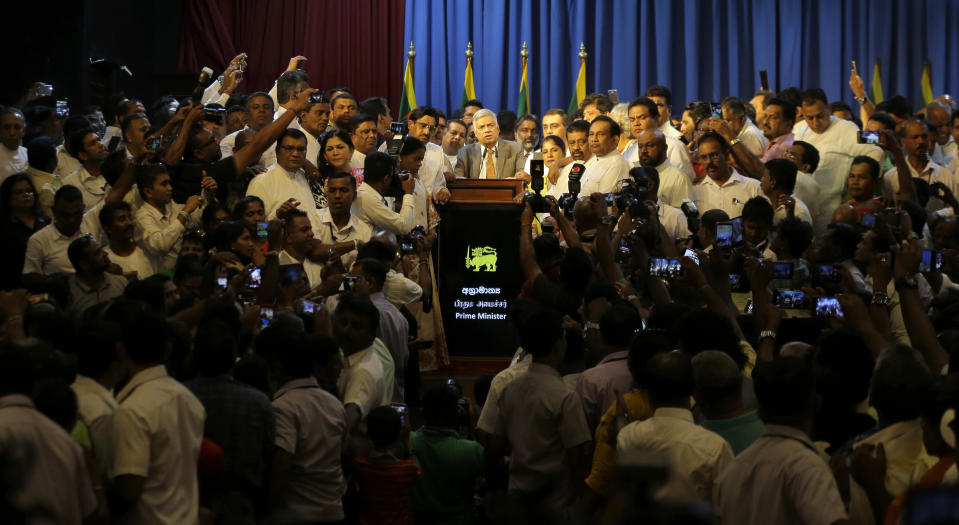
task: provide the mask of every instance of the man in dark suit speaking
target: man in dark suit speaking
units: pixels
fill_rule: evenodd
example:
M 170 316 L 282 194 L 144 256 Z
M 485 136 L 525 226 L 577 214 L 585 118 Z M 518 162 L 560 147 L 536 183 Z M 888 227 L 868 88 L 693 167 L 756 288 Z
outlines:
M 482 109 L 473 116 L 474 133 L 478 142 L 462 147 L 458 154 L 454 173 L 457 178 L 484 179 L 501 179 L 514 178 L 530 181 L 530 176 L 523 171 L 525 164 L 522 147 L 516 142 L 500 138 L 500 131 L 495 113 L 487 109 Z

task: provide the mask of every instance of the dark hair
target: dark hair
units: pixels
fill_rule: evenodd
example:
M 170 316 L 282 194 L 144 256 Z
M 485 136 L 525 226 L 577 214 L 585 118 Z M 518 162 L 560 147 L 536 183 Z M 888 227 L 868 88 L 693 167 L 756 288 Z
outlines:
M 707 131 L 702 134 L 696 144 L 697 150 L 705 142 L 710 141 L 714 141 L 718 143 L 723 153 L 728 154 L 731 148 L 728 142 L 719 134 L 713 131 Z
M 591 105 L 596 105 L 597 110 L 601 113 L 607 113 L 611 112 L 614 106 L 611 100 L 607 95 L 599 93 L 591 93 L 585 97 L 583 101 L 580 105 L 581 109 Z
M 248 231 L 245 225 L 239 221 L 235 220 L 227 220 L 220 224 L 211 236 L 212 247 L 219 251 L 232 251 L 232 245 L 243 233 Z
M 16 173 L 6 178 L 0 185 L 0 216 L 6 221 L 12 220 L 13 214 L 12 207 L 10 203 L 13 193 L 14 185 L 19 182 L 26 182 L 34 196 L 34 203 L 32 211 L 35 218 L 40 218 L 43 214 L 39 201 L 39 197 L 31 176 L 24 173 Z
M 219 201 L 215 201 L 208 204 L 204 209 L 201 215 L 201 223 L 204 230 L 206 230 L 207 226 L 215 220 L 217 212 L 222 211 L 226 212 L 227 216 L 232 216 L 231 210 L 227 206 L 225 203 Z
M 829 105 L 828 99 L 824 91 L 820 88 L 811 88 L 801 92 L 800 96 L 801 104 L 804 105 L 808 105 L 817 102 L 821 102 L 828 107 Z
M 860 164 L 865 164 L 868 166 L 871 179 L 875 182 L 879 181 L 881 176 L 879 163 L 871 157 L 861 155 L 854 158 L 850 166 L 853 166 Z
M 541 145 L 546 143 L 547 141 L 551 141 L 555 143 L 561 150 L 565 152 L 566 148 L 566 143 L 563 139 L 555 135 L 549 135 L 544 137 L 541 143 Z
M 399 414 L 389 406 L 379 406 L 370 411 L 366 419 L 367 429 L 367 434 L 374 447 L 382 449 L 388 447 L 397 441 L 399 437 L 401 428 L 401 422 Z
M 631 178 L 638 183 L 643 179 L 653 182 L 658 190 L 660 183 L 660 177 L 659 173 L 655 168 L 647 166 L 637 166 L 630 169 L 628 173 Z
M 273 100 L 269 93 L 261 91 L 256 92 L 252 93 L 248 96 L 246 101 L 247 111 L 249 111 L 249 106 L 255 98 L 259 97 L 263 97 L 267 99 L 270 103 L 271 107 L 274 106 Z
M 832 232 L 832 240 L 837 246 L 840 252 L 841 259 L 851 259 L 855 254 L 856 248 L 861 239 L 861 235 L 853 226 L 843 223 L 832 223 L 827 226 L 828 230 Z
M 536 359 L 548 356 L 551 352 L 555 343 L 565 336 L 562 324 L 562 319 L 559 313 L 555 310 L 539 307 L 522 321 L 520 328 L 520 334 L 523 348 Z
M 622 129 L 616 121 L 609 117 L 605 115 L 599 115 L 590 123 L 590 127 L 595 124 L 599 122 L 605 122 L 608 124 L 610 133 L 613 136 L 620 136 L 622 133 Z
M 171 281 L 170 277 L 164 274 L 155 274 L 143 279 L 130 282 L 126 287 L 123 294 L 126 298 L 135 300 L 146 306 L 155 315 L 164 315 L 166 312 L 166 297 L 165 286 L 166 282 Z
M 641 105 L 646 107 L 650 115 L 653 119 L 659 119 L 659 111 L 658 107 L 654 101 L 646 96 L 642 96 L 635 99 L 630 102 L 627 108 L 627 113 L 634 107 Z
M 537 131 L 539 131 L 540 126 L 540 122 L 536 115 L 531 114 L 527 113 L 522 115 L 517 119 L 516 124 L 516 129 L 524 122 L 528 121 L 532 121 Z
M 95 133 L 93 129 L 89 127 L 85 127 L 76 131 L 67 137 L 65 141 L 65 147 L 71 154 L 75 158 L 79 161 L 79 154 L 84 151 L 84 142 L 87 135 Z
M 650 359 L 658 354 L 673 351 L 674 345 L 670 333 L 665 330 L 649 330 L 638 333 L 633 339 L 628 355 L 628 367 L 635 384 L 643 388 L 647 387 L 646 367 Z
M 718 350 L 724 352 L 732 358 L 741 370 L 745 366 L 746 358 L 740 346 L 739 340 L 729 318 L 714 310 L 702 309 L 696 309 L 682 316 L 676 323 L 676 330 L 679 336 L 680 349 L 691 357 L 705 350 Z
M 427 106 L 420 106 L 410 112 L 409 119 L 411 121 L 415 121 L 419 120 L 425 116 L 428 117 L 432 117 L 438 123 L 441 115 L 439 111 L 433 107 Z
M 73 240 L 69 245 L 67 252 L 68 258 L 76 271 L 80 272 L 79 263 L 87 261 L 87 256 L 86 251 L 90 244 L 96 240 L 90 235 L 83 235 Z
M 826 332 L 819 341 L 815 359 L 817 367 L 817 389 L 826 403 L 838 405 L 834 407 L 850 409 L 868 397 L 870 379 L 876 363 L 869 348 L 862 339 L 855 334 L 844 330 Z
M 517 122 L 517 116 L 512 110 L 505 109 L 496 114 L 497 124 L 502 132 L 506 134 L 514 132 Z
M 886 113 L 881 112 L 877 112 L 872 114 L 869 118 L 869 120 L 873 120 L 882 124 L 885 129 L 891 131 L 895 131 L 897 126 L 896 120 L 890 115 Z
M 768 424 L 777 424 L 796 425 L 812 412 L 815 393 L 815 378 L 812 370 L 805 360 L 798 357 L 780 357 L 772 361 L 761 362 L 755 368 L 752 375 L 755 394 L 760 407 L 764 422 Z
M 456 124 L 461 125 L 461 126 L 468 131 L 468 127 L 469 127 L 462 119 L 458 118 L 452 118 L 447 121 L 447 129 L 449 128 L 451 124 Z
M 342 98 L 346 98 L 352 100 L 356 103 L 356 98 L 350 91 L 344 91 L 333 97 L 330 99 L 331 106 L 335 104 L 338 99 Z M 330 95 L 331 93 L 338 90 L 330 90 Z
M 744 115 L 746 111 L 745 103 L 737 97 L 729 96 L 722 100 L 721 104 L 722 108 L 735 115 Z
M 313 363 L 313 355 L 307 345 L 307 340 L 304 333 L 295 329 L 289 324 L 274 324 L 267 329 L 261 332 L 262 340 L 259 335 L 256 340 L 258 352 L 265 350 L 270 359 L 279 364 L 282 371 L 287 377 L 296 379 L 312 376 L 314 368 Z
M 349 118 L 347 126 L 347 130 L 352 134 L 356 133 L 357 128 L 364 122 L 373 122 L 375 125 L 377 122 L 377 116 L 361 112 L 356 114 L 355 114 Z
M 367 182 L 378 182 L 384 179 L 393 172 L 394 166 L 393 161 L 389 154 L 383 152 L 375 151 L 366 156 L 364 163 L 364 180 Z
M 334 312 L 334 318 L 347 313 L 352 313 L 364 317 L 368 320 L 371 333 L 375 333 L 378 329 L 380 315 L 378 310 L 368 297 L 354 292 L 348 292 L 339 296 L 339 301 Z
M 393 261 L 396 257 L 395 251 L 391 250 L 389 246 L 382 242 L 377 240 L 371 240 L 361 246 L 357 253 L 357 258 L 359 259 L 370 258 L 385 262 Z
M 57 163 L 56 145 L 51 138 L 44 136 L 40 136 L 31 140 L 26 146 L 29 166 L 42 171 L 52 172 L 55 168 Z
M 712 109 L 709 103 L 701 101 L 694 101 L 687 104 L 684 108 L 684 112 L 688 112 L 690 117 L 694 124 L 694 126 L 698 126 L 701 121 L 712 116 Z
M 802 164 L 808 164 L 810 167 L 810 174 L 814 173 L 818 168 L 820 160 L 818 149 L 810 143 L 803 141 L 794 141 L 792 145 L 798 145 L 803 148 L 803 154 L 800 160 Z
M 835 101 L 830 104 L 830 108 L 832 112 L 841 111 L 846 111 L 852 114 L 852 109 L 849 105 L 844 102 L 840 101 Z
M 132 212 L 132 208 L 129 203 L 122 200 L 117 200 L 115 201 L 106 201 L 98 214 L 98 216 L 101 226 L 105 228 L 113 224 L 115 214 L 122 210 Z
M 651 357 L 646 365 L 646 387 L 650 401 L 655 408 L 665 405 L 688 403 L 694 389 L 693 370 L 689 356 L 681 352 L 670 352 L 666 353 L 659 353 Z
M 794 103 L 786 99 L 778 97 L 773 97 L 766 102 L 765 107 L 775 105 L 780 107 L 782 111 L 782 116 L 785 121 L 795 121 L 796 117 L 796 107 Z
M 364 258 L 356 261 L 355 264 L 361 268 L 364 275 L 370 278 L 378 288 L 382 288 L 386 278 L 388 270 L 386 266 L 379 260 L 371 258 Z
M 483 104 L 480 100 L 476 99 L 471 99 L 469 100 L 468 100 L 463 104 L 462 105 L 464 108 L 470 106 L 477 107 L 481 109 L 485 108 Z
M 168 328 L 164 319 L 148 310 L 143 302 L 129 300 L 114 302 L 110 309 L 124 309 L 123 318 L 121 325 L 122 334 L 121 338 L 128 356 L 135 364 L 158 364 L 164 361 L 169 336 Z
M 134 120 L 138 120 L 141 119 L 146 120 L 149 124 L 149 119 L 146 114 L 138 113 L 134 113 L 125 116 L 121 121 L 120 130 L 121 128 L 121 137 L 125 140 L 127 132 L 131 126 Z
M 447 385 L 441 384 L 427 389 L 424 394 L 422 400 L 423 417 L 426 425 L 457 428 L 458 406 L 457 408 L 458 398 L 454 390 Z
M 326 160 L 324 154 L 328 141 L 332 138 L 337 138 L 346 144 L 350 150 L 355 149 L 350 134 L 347 130 L 334 128 L 328 131 L 321 136 L 319 143 L 319 153 L 316 161 L 316 165 L 326 178 L 332 175 L 333 168 Z
M 78 201 L 82 201 L 83 197 L 82 192 L 75 186 L 67 184 L 60 187 L 55 193 L 53 207 L 56 208 L 61 203 L 72 203 Z
M 772 206 L 766 198 L 761 196 L 757 196 L 750 199 L 744 204 L 742 212 L 742 218 L 744 221 L 748 220 L 757 221 L 771 227 L 773 223 L 774 213 Z
M 590 123 L 584 120 L 575 120 L 568 125 L 566 130 L 568 134 L 572 132 L 580 132 L 588 134 L 590 125 Z
M 346 179 L 348 180 L 350 185 L 354 191 L 357 189 L 357 185 L 355 177 L 351 174 L 346 172 L 333 172 L 327 177 L 326 181 L 327 185 L 331 180 Z
M 398 154 L 401 156 L 411 155 L 421 150 L 426 150 L 426 144 L 413 136 L 408 135 L 403 138 Z
M 666 99 L 666 105 L 672 106 L 672 94 L 669 88 L 659 85 L 655 85 L 647 88 L 647 89 L 644 95 L 647 97 L 661 97 Z
M 797 217 L 794 216 L 783 219 L 776 227 L 779 238 L 785 242 L 791 258 L 800 258 L 812 242 L 813 235 L 812 226 Z
M 178 257 L 174 267 L 173 278 L 173 282 L 178 284 L 188 277 L 195 276 L 204 276 L 205 272 L 204 267 L 201 263 L 198 254 L 189 253 Z
M 599 327 L 601 336 L 607 345 L 615 347 L 625 347 L 629 345 L 633 337 L 634 333 L 642 328 L 642 320 L 635 308 L 631 304 L 622 302 L 616 302 L 606 313 L 601 319 L 599 323 Z
M 109 184 L 114 185 L 127 167 L 128 163 L 125 149 L 121 148 L 108 153 L 100 167 L 101 173 Z
M 389 118 L 390 116 L 386 99 L 379 97 L 371 97 L 358 104 L 358 109 L 359 113 L 364 113 L 373 116 L 375 120 L 379 116 L 383 116 Z
M 881 112 L 888 113 L 903 119 L 910 117 L 912 113 L 912 106 L 906 98 L 900 95 L 896 95 L 876 105 L 876 111 Z
M 770 159 L 765 165 L 771 177 L 775 182 L 776 188 L 789 195 L 794 192 L 798 170 L 794 163 L 786 159 Z
M 165 165 L 157 163 L 141 165 L 137 167 L 137 182 L 138 190 L 142 198 L 146 201 L 146 192 L 147 188 L 152 190 L 159 176 L 164 174 L 168 174 L 168 170 Z
M 929 394 L 928 389 L 933 377 L 917 351 L 905 345 L 896 345 L 885 350 L 880 356 L 870 381 L 870 402 L 881 416 L 891 424 L 917 418 Z
M 116 344 L 120 342 L 121 328 L 119 324 L 113 322 L 93 319 L 80 323 L 75 341 L 74 352 L 77 357 L 77 372 L 90 378 L 96 378 L 108 371 L 112 364 L 120 360 L 116 352 Z
M 244 197 L 235 203 L 231 215 L 233 220 L 238 221 L 242 221 L 245 213 L 249 205 L 254 202 L 258 203 L 265 209 L 265 205 L 262 199 L 254 195 L 249 195 Z
M 554 108 L 550 109 L 544 113 L 543 118 L 547 116 L 559 115 L 561 118 L 564 126 L 568 126 L 570 122 L 568 113 L 564 109 Z
M 282 104 L 288 102 L 292 94 L 302 90 L 308 86 L 310 79 L 309 75 L 305 72 L 301 70 L 286 71 L 280 75 L 276 82 L 276 91 L 277 103 Z
M 236 357 L 236 338 L 230 326 L 221 320 L 214 319 L 205 322 L 198 328 L 194 340 L 194 352 L 198 372 L 205 376 L 213 376 L 226 373 L 233 367 Z

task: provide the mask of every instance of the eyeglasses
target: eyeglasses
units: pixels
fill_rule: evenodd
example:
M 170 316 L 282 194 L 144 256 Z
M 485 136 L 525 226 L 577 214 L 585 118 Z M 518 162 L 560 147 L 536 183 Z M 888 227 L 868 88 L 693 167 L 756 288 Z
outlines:
M 307 151 L 307 147 L 303 146 L 281 146 L 280 149 L 281 149 L 288 152 L 292 152 L 296 151 L 297 152 L 304 153 Z
M 425 128 L 429 130 L 430 132 L 434 131 L 439 127 L 436 125 L 431 125 L 423 123 L 417 122 L 414 123 L 421 128 Z

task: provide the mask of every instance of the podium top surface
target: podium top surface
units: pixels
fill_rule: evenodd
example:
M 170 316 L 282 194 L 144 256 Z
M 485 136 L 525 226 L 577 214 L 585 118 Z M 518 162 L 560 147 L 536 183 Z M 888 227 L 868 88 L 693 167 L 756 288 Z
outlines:
M 447 187 L 451 194 L 450 203 L 477 204 L 516 204 L 516 196 L 524 194 L 524 184 L 522 180 L 514 179 L 458 179 L 454 182 L 448 183 Z

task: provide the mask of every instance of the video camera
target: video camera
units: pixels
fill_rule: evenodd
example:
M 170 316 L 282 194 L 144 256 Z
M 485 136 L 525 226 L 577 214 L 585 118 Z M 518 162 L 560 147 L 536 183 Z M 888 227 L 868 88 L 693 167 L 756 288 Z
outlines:
M 387 148 L 387 152 L 393 160 L 393 175 L 391 187 L 387 192 L 387 196 L 391 196 L 399 198 L 404 194 L 402 187 L 402 183 L 408 179 L 411 175 L 409 171 L 403 170 L 399 170 L 400 160 L 404 144 L 404 139 L 408 132 L 408 126 L 406 122 L 392 122 L 390 128 L 393 136 L 388 143 Z
M 401 236 L 399 239 L 400 251 L 402 255 L 414 254 L 416 251 L 416 246 L 418 239 L 424 238 L 426 234 L 425 227 L 421 225 L 417 225 L 406 235 Z
M 699 211 L 695 203 L 691 201 L 686 201 L 681 204 L 681 210 L 687 218 L 687 227 L 691 234 L 695 235 L 698 233 L 700 225 Z
M 559 207 L 563 210 L 567 218 L 572 218 L 575 204 L 578 199 L 581 188 L 581 178 L 585 170 L 585 166 L 581 163 L 574 163 L 572 166 L 568 175 L 568 193 L 563 193 L 560 197 L 558 203 Z
M 217 125 L 224 125 L 226 120 L 226 109 L 218 104 L 208 104 L 204 106 L 204 120 L 211 122 Z
M 544 188 L 544 162 L 542 158 L 542 153 L 536 152 L 530 162 L 530 174 L 531 178 L 530 187 L 530 192 L 524 196 L 524 204 L 528 203 L 531 207 L 534 213 L 549 213 L 550 209 L 550 205 L 540 193 Z

